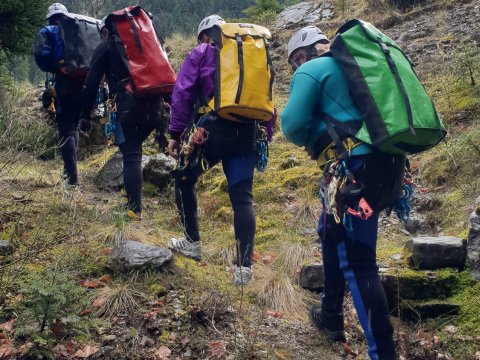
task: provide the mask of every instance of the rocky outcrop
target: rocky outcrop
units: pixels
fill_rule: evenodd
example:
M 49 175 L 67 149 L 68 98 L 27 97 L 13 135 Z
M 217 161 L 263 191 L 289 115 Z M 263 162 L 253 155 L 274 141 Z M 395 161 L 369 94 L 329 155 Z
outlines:
M 117 271 L 126 273 L 135 270 L 146 270 L 151 269 L 156 270 L 160 270 L 171 262 L 173 255 L 170 249 L 158 246 L 149 245 L 134 241 L 127 241 L 115 247 L 112 252 L 108 263 L 111 268 Z
M 469 219 L 470 223 L 470 229 L 467 244 L 467 263 L 469 271 L 473 277 L 480 281 L 480 196 L 476 201 L 474 210 L 471 214 Z
M 175 168 L 176 164 L 174 159 L 161 153 L 152 156 L 146 155 L 142 156 L 142 161 L 144 181 L 148 182 L 156 186 L 158 190 L 162 191 L 167 187 L 171 180 L 171 171 Z M 107 161 L 96 178 L 96 183 L 98 188 L 104 190 L 119 190 L 124 186 L 123 175 L 123 157 L 120 151 L 118 151 Z
M 282 11 L 276 18 L 276 27 L 279 29 L 284 29 L 313 24 L 323 19 L 327 19 L 333 16 L 333 11 L 334 7 L 331 1 L 324 1 L 319 3 L 315 1 L 304 1 L 291 6 Z
M 4 240 L 0 240 L 0 256 L 5 256 L 10 255 L 14 252 L 14 248 L 12 244 L 8 241 Z
M 123 178 L 123 157 L 120 151 L 118 151 L 108 160 L 100 171 L 95 181 L 98 188 L 104 190 L 118 190 L 123 187 L 124 183 Z
M 300 275 L 299 283 L 302 288 L 317 292 L 323 290 L 324 286 L 324 269 L 323 264 L 319 263 L 315 263 L 303 266 L 301 270 Z
M 466 246 L 463 241 L 459 238 L 444 236 L 440 236 L 438 237 L 420 237 L 414 238 L 408 241 L 405 246 L 410 255 L 410 262 L 411 266 L 421 269 L 428 269 L 432 270 L 450 267 L 461 269 L 465 268 L 466 258 Z
M 165 190 L 172 180 L 171 175 L 171 171 L 176 167 L 176 162 L 173 158 L 162 153 L 151 156 L 144 156 L 141 162 L 145 164 L 143 171 L 144 180 L 156 186 L 159 191 Z

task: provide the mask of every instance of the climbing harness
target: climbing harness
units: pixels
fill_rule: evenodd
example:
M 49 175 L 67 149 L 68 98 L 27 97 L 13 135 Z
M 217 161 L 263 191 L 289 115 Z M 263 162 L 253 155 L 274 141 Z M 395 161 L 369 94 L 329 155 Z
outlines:
M 209 165 L 204 155 L 203 150 L 204 152 L 203 145 L 208 141 L 209 132 L 204 128 L 194 125 L 182 135 L 183 143 L 182 147 L 180 151 L 179 158 L 177 162 L 177 166 L 173 173 L 173 176 L 181 178 L 185 180 L 192 176 L 205 172 L 209 169 Z
M 257 152 L 257 162 L 256 167 L 259 172 L 263 172 L 267 170 L 269 155 L 269 149 L 267 136 L 267 132 L 266 128 L 257 124 L 256 138 Z
M 400 221 L 407 222 L 410 216 L 411 208 L 411 202 L 413 198 L 414 192 L 414 180 L 408 162 L 407 163 L 404 177 L 403 184 L 400 196 L 397 201 L 393 208 L 396 214 Z
M 325 170 L 321 185 L 320 194 L 324 208 L 325 213 L 333 216 L 337 224 L 342 223 L 349 234 L 352 230 L 352 217 L 356 217 L 362 220 L 367 220 L 373 215 L 373 211 L 367 201 L 362 197 L 363 185 L 355 179 L 353 175 L 348 169 L 345 160 L 337 160 L 330 164 Z
M 42 95 L 42 105 L 46 112 L 52 120 L 54 119 L 56 114 L 55 99 L 56 98 L 55 81 L 53 74 L 51 77 L 47 72 L 45 83 L 45 89 Z
M 117 117 L 116 94 L 115 97 L 111 99 L 107 100 L 106 104 L 107 114 L 107 120 L 104 126 L 104 131 L 105 135 L 109 140 L 111 144 L 121 145 L 125 142 L 125 138 L 121 124 Z

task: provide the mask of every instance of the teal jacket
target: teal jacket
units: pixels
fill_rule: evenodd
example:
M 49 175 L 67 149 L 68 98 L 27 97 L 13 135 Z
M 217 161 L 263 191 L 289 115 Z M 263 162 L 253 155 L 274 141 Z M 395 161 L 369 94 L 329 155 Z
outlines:
M 338 62 L 332 56 L 325 56 L 307 62 L 298 68 L 290 83 L 290 97 L 281 117 L 281 128 L 287 139 L 299 146 L 304 146 L 312 157 L 316 159 L 323 149 L 319 149 L 317 141 L 325 138 L 329 139 L 323 115 L 324 112 L 339 121 L 359 127 L 362 122 L 362 117 L 360 112 L 354 104 L 350 96 L 347 81 Z M 352 155 L 363 155 L 372 152 L 371 146 L 363 144 L 353 149 Z

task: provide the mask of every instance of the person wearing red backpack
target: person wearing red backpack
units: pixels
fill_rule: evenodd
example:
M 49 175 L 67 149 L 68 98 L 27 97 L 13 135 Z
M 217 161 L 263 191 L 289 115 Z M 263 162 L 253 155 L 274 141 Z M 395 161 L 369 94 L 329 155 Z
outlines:
M 123 173 L 129 217 L 134 220 L 140 220 L 142 211 L 141 195 L 143 182 L 142 164 L 142 143 L 155 129 L 159 130 L 163 129 L 162 118 L 164 107 L 164 98 L 169 98 L 175 79 L 175 75 L 152 24 L 151 15 L 139 7 L 130 7 L 112 13 L 103 20 L 101 26 L 102 42 L 95 51 L 83 93 L 83 109 L 79 128 L 87 134 L 91 129 L 90 112 L 95 101 L 99 84 L 105 74 L 108 83 L 110 97 L 115 109 L 110 117 L 115 116 L 115 142 L 119 147 L 123 157 Z M 134 39 L 135 43 L 127 44 L 127 39 Z M 141 75 L 137 71 L 139 66 L 143 69 Z M 163 73 L 163 77 L 155 75 Z
M 168 147 L 170 155 L 176 159 L 180 156 L 181 140 L 194 124 L 198 130 L 196 141 L 203 142 L 200 135 L 208 133 L 208 138 L 200 147 L 209 168 L 221 162 L 228 182 L 228 190 L 234 214 L 234 227 L 237 244 L 237 257 L 234 268 L 234 285 L 248 285 L 252 279 L 252 257 L 255 233 L 255 218 L 252 193 L 254 169 L 257 163 L 256 132 L 256 122 L 242 123 L 222 119 L 209 109 L 207 114 L 199 119 L 198 110 L 214 96 L 216 64 L 215 62 L 216 48 L 211 37 L 212 27 L 226 23 L 219 15 L 211 15 L 202 20 L 197 31 L 199 45 L 188 54 L 180 69 L 172 97 L 172 109 L 169 130 L 171 138 Z M 172 238 L 168 241 L 168 247 L 198 261 L 202 257 L 198 218 L 197 201 L 195 187 L 200 175 L 206 170 L 201 159 L 194 166 L 175 172 L 175 186 L 177 206 L 184 229 L 184 237 Z M 266 126 L 269 140 L 271 138 L 275 117 Z
M 46 18 L 47 18 L 49 25 L 42 28 L 39 32 L 36 38 L 32 49 L 36 63 L 42 71 L 54 73 L 56 99 L 55 97 L 56 119 L 60 141 L 60 150 L 64 164 L 63 177 L 66 187 L 76 187 L 78 184 L 77 161 L 77 156 L 79 140 L 79 135 L 77 127 L 80 117 L 83 82 L 67 76 L 63 70 L 64 49 L 65 45 L 62 40 L 60 28 L 58 24 L 60 17 L 68 14 L 67 8 L 63 5 L 59 3 L 54 3 L 48 9 Z

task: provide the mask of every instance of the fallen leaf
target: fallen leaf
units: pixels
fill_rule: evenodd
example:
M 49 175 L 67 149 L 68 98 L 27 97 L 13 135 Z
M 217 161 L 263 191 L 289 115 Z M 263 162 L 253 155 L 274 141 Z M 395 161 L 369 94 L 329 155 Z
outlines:
M 266 314 L 269 316 L 276 318 L 283 318 L 284 315 L 282 313 L 275 311 L 268 310 L 267 312 L 266 310 Z
M 261 260 L 263 264 L 267 265 L 271 264 L 274 260 L 274 257 L 271 255 L 267 255 L 263 257 L 262 258 Z
M 7 322 L 0 324 L 0 330 L 3 330 L 8 333 L 12 331 L 13 329 L 13 327 L 17 320 L 16 319 L 12 319 Z
M 104 296 L 100 296 L 96 298 L 95 298 L 92 303 L 92 306 L 98 309 L 99 308 L 100 308 L 104 305 L 107 300 L 108 299 Z
M 107 275 L 103 275 L 103 276 L 99 278 L 99 281 L 105 283 L 105 284 L 109 284 L 113 281 L 112 280 L 111 276 Z
M 257 250 L 254 250 L 252 257 L 252 261 L 255 263 L 259 261 L 261 259 L 261 255 L 260 254 Z
M 221 360 L 222 360 L 226 359 L 227 355 L 225 343 L 221 341 L 216 341 L 218 342 L 213 342 L 209 344 L 209 354 L 210 358 Z
M 50 330 L 51 330 L 53 334 L 58 335 L 62 334 L 63 330 L 63 328 L 62 324 L 56 323 L 55 323 L 51 325 Z
M 168 359 L 171 354 L 171 350 L 167 347 L 165 346 L 161 346 L 154 354 L 156 359 L 161 360 L 163 360 Z
M 82 349 L 77 351 L 73 356 L 77 358 L 87 358 L 95 354 L 99 350 L 98 347 L 97 347 L 93 345 L 87 345 Z
M 82 310 L 79 314 L 79 316 L 83 317 L 84 316 L 88 315 L 92 313 L 92 310 L 87 308 L 87 309 Z
M 6 340 L 2 342 L 0 346 L 0 359 L 7 358 L 14 354 L 15 353 L 15 349 L 13 345 L 13 341 L 11 340 Z
M 5 333 L 1 332 L 0 333 L 0 341 L 6 339 L 7 338 Z
M 105 248 L 101 250 L 101 254 L 104 255 L 108 255 L 112 253 L 113 249 L 114 248 Z
M 26 355 L 31 351 L 29 350 L 33 347 L 33 343 L 29 342 L 26 343 L 18 347 L 16 351 L 16 355 L 20 355 L 22 357 Z
M 96 288 L 103 287 L 106 285 L 105 283 L 98 280 L 83 280 L 79 282 L 80 286 L 90 289 L 94 289 Z

